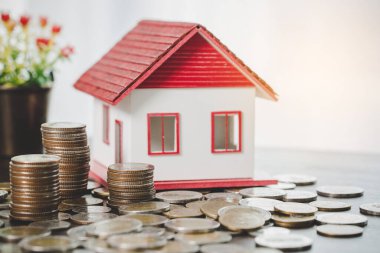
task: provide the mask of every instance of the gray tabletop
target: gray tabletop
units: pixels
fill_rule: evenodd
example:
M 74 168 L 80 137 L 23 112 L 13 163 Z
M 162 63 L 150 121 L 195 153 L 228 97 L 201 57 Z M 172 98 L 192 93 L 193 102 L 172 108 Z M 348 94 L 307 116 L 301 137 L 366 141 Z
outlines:
M 278 150 L 268 149 L 262 149 L 256 151 L 256 171 L 259 173 L 269 173 L 273 175 L 278 174 L 290 173 L 307 174 L 315 176 L 319 179 L 316 184 L 311 186 L 300 186 L 296 188 L 300 190 L 315 191 L 317 186 L 328 185 L 350 185 L 362 187 L 365 191 L 364 196 L 357 198 L 337 199 L 352 204 L 352 207 L 349 213 L 360 214 L 359 209 L 360 204 L 374 202 L 380 202 L 380 155 L 318 152 Z M 302 234 L 314 240 L 313 245 L 311 249 L 305 252 L 322 252 L 326 253 L 339 252 L 349 253 L 352 252 L 367 252 L 380 253 L 380 217 L 372 216 L 366 216 L 368 219 L 368 223 L 362 236 L 354 238 L 329 238 L 318 235 L 315 228 L 299 229 L 291 229 L 291 233 Z M 250 248 L 255 248 L 253 237 L 235 237 L 234 242 L 245 245 Z M 318 200 L 333 200 L 335 199 L 318 196 Z

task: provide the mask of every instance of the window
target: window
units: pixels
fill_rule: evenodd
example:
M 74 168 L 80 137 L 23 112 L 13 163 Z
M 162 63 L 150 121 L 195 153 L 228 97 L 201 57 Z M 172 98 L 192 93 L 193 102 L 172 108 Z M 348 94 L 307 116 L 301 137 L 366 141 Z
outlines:
M 103 142 L 107 144 L 109 144 L 109 106 L 105 105 L 103 105 L 103 111 L 102 109 L 103 117 L 102 132 L 103 138 Z
M 179 154 L 179 113 L 152 113 L 147 115 L 148 119 L 148 155 Z
M 123 161 L 123 125 L 121 121 L 119 120 L 115 120 L 115 163 L 122 163 Z
M 212 145 L 212 153 L 238 152 L 241 152 L 241 111 L 231 111 L 229 112 L 212 112 Z

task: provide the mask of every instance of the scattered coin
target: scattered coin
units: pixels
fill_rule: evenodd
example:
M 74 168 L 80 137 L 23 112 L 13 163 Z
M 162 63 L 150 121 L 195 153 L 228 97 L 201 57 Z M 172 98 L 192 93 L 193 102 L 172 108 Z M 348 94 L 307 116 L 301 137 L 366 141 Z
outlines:
M 241 189 L 240 194 L 244 197 L 251 197 L 264 198 L 277 199 L 281 199 L 285 196 L 286 192 L 282 190 L 263 187 L 255 187 L 251 188 Z
M 128 214 L 147 213 L 160 213 L 168 211 L 170 208 L 170 204 L 166 202 L 152 201 L 148 202 L 145 202 L 133 203 L 125 205 L 119 207 L 119 213 L 122 214 Z
M 322 224 L 347 225 L 367 226 L 368 219 L 365 216 L 356 214 L 346 213 L 330 213 L 328 214 L 323 214 L 317 215 L 316 219 L 317 223 Z
M 61 230 L 69 228 L 71 225 L 69 222 L 57 220 L 48 220 L 44 221 L 39 221 L 33 222 L 28 225 L 31 227 L 39 227 L 46 228 L 52 231 L 59 230 Z
M 59 212 L 58 215 L 58 220 L 62 221 L 69 220 L 71 216 L 70 214 L 62 212 Z
M 297 186 L 302 186 L 315 184 L 317 180 L 317 178 L 313 176 L 296 174 L 280 174 L 273 177 L 276 179 L 280 182 L 287 183 L 293 183 Z
M 140 221 L 136 219 L 125 217 L 123 217 L 121 222 L 120 218 L 113 219 L 97 222 L 85 227 L 86 233 L 88 235 L 97 237 L 102 238 L 106 238 L 112 235 L 127 233 L 133 232 L 141 230 L 143 223 Z
M 166 245 L 161 248 L 157 249 L 153 249 L 149 250 L 149 253 L 194 253 L 199 251 L 199 246 L 195 244 L 187 243 L 189 242 L 175 241 L 168 241 Z
M 102 206 L 76 206 L 72 208 L 72 211 L 76 213 L 107 213 L 111 211 L 111 209 L 110 207 Z
M 269 185 L 267 187 L 275 189 L 288 190 L 292 190 L 296 188 L 296 184 L 292 183 L 277 182 L 279 183 L 275 184 Z
M 232 237 L 229 233 L 225 232 L 217 231 L 212 231 L 214 232 L 202 233 L 179 233 L 175 235 L 175 239 L 179 241 L 182 241 L 196 244 L 200 245 L 216 243 L 223 243 L 231 241 Z
M 0 188 L 0 202 L 4 201 L 7 197 L 8 195 L 8 191 L 4 190 L 1 190 Z
M 296 190 L 289 190 L 291 191 L 287 191 L 286 194 L 283 199 L 286 202 L 293 202 L 308 203 L 317 199 L 317 194 L 313 192 Z
M 287 251 L 306 250 L 311 248 L 312 244 L 312 240 L 308 237 L 296 234 L 279 234 L 275 235 L 261 235 L 255 238 L 255 243 L 259 246 L 278 249 L 281 250 Z
M 87 235 L 87 229 L 86 231 L 87 225 L 81 225 L 83 226 L 79 226 L 71 228 L 66 232 L 69 237 L 76 240 L 85 241 L 90 238 Z
M 276 211 L 282 214 L 289 215 L 313 215 L 319 210 L 315 207 L 307 204 L 291 202 L 286 202 L 288 203 L 280 203 L 275 205 L 274 207 L 275 211 Z
M 115 248 L 128 250 L 149 249 L 157 248 L 165 246 L 167 242 L 166 238 L 162 236 L 153 235 L 149 234 L 137 233 L 132 233 L 128 234 L 114 235 L 108 238 L 107 241 L 109 245 Z
M 303 228 L 310 227 L 314 226 L 315 216 L 291 216 L 272 214 L 272 219 L 275 225 L 282 227 L 289 228 Z
M 138 220 L 142 222 L 143 226 L 159 226 L 165 224 L 168 220 L 169 219 L 164 216 L 155 214 L 131 214 L 127 215 L 119 216 L 118 219 L 122 219 L 126 218 L 130 219 L 130 218 Z
M 314 206 L 320 211 L 333 212 L 346 211 L 351 209 L 351 205 L 347 203 L 338 201 L 326 201 L 319 200 L 311 202 L 308 204 Z
M 199 200 L 195 201 L 186 203 L 186 205 L 184 205 L 188 208 L 191 208 L 201 210 L 202 205 L 208 202 L 207 200 Z
M 33 237 L 28 237 L 22 240 L 19 245 L 24 250 L 30 252 L 67 252 L 74 249 L 74 248 L 78 247 L 78 242 L 66 236 L 37 236 Z
M 169 218 L 185 218 L 198 217 L 203 216 L 203 214 L 199 209 L 187 208 L 183 207 L 185 208 L 179 208 L 168 211 L 163 214 Z
M 1 241 L 13 242 L 17 242 L 23 239 L 24 238 L 31 236 L 47 236 L 51 234 L 50 230 L 46 228 L 40 227 L 20 226 L 12 226 L 14 227 L 9 227 L 1 228 L 0 231 L 0 237 Z
M 264 225 L 266 220 L 265 214 L 263 212 L 269 213 L 270 218 L 270 213 L 262 209 L 257 208 L 253 207 L 243 206 L 229 207 L 225 207 L 219 211 L 219 222 L 225 227 L 230 230 L 234 231 L 247 230 L 251 230 L 256 229 Z
M 237 193 L 221 192 L 212 192 L 214 193 L 209 193 L 204 196 L 207 199 L 205 200 L 216 199 L 222 199 L 228 202 L 237 203 L 242 199 L 242 197 L 241 195 Z
M 363 189 L 359 187 L 349 186 L 321 186 L 317 188 L 317 191 L 318 195 L 327 197 L 340 198 L 350 198 L 359 197 L 363 195 L 364 191 Z
M 274 199 L 264 198 L 246 198 L 239 201 L 239 204 L 243 206 L 248 206 L 260 208 L 270 212 L 274 212 L 274 205 L 278 204 L 283 203 L 282 201 Z
M 258 230 L 252 231 L 249 232 L 250 235 L 255 237 L 260 235 L 264 235 L 281 234 L 289 234 L 290 232 L 290 230 L 286 228 L 280 227 L 268 227 L 266 228 L 262 228 Z
M 360 205 L 360 212 L 363 214 L 378 216 L 380 216 L 380 203 L 367 203 L 369 204 L 364 204 Z
M 120 251 L 119 249 L 115 249 L 110 247 L 106 240 L 93 238 L 87 239 L 89 240 L 84 241 L 82 245 L 87 249 L 91 250 L 94 252 L 115 253 L 120 253 Z
M 62 204 L 73 207 L 78 206 L 84 206 L 99 205 L 103 204 L 103 200 L 98 198 L 90 197 L 79 197 L 81 198 L 70 199 L 66 199 L 62 201 Z
M 203 253 L 245 253 L 249 253 L 252 252 L 243 247 L 239 245 L 235 244 L 209 244 L 201 247 L 200 251 Z
M 166 230 L 165 229 L 165 228 L 149 226 L 148 227 L 144 227 L 137 232 L 148 234 L 156 235 L 160 236 L 165 235 Z M 167 239 L 168 239 L 167 236 L 163 236 Z
M 165 227 L 172 231 L 184 233 L 203 233 L 213 231 L 217 229 L 220 225 L 220 223 L 213 220 L 200 218 L 179 218 L 177 219 L 172 219 L 165 223 Z
M 0 218 L 9 219 L 10 217 L 10 210 L 1 210 L 0 213 Z
M 72 208 L 72 206 L 70 206 L 60 203 L 58 207 L 59 212 L 70 212 Z
M 209 201 L 201 206 L 201 212 L 205 214 L 206 216 L 211 218 L 213 219 L 217 219 L 218 217 L 218 212 L 221 208 L 229 206 L 236 206 L 236 204 L 232 203 L 222 199 L 216 199 L 218 200 Z
M 107 189 L 103 188 L 97 188 L 93 190 L 92 189 L 91 194 L 95 197 L 101 198 L 103 199 L 107 199 L 109 196 L 109 191 Z
M 108 213 L 77 213 L 79 214 L 72 215 L 71 218 L 70 218 L 73 223 L 84 225 L 90 224 L 92 223 L 101 221 L 117 217 L 117 215 L 116 214 Z
M 343 238 L 350 237 L 354 237 L 362 235 L 364 229 L 360 227 L 352 225 L 339 225 L 325 224 L 327 225 L 323 225 L 317 226 L 317 233 L 324 236 L 331 237 L 345 237 Z
M 204 196 L 201 193 L 193 191 L 163 191 L 165 192 L 160 192 L 156 194 L 156 198 L 163 201 L 170 203 L 179 204 L 183 204 L 194 201 L 199 200 Z

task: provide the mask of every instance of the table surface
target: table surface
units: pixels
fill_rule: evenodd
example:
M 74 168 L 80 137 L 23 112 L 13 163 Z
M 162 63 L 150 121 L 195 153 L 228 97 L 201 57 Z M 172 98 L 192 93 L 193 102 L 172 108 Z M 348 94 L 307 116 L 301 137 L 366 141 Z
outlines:
M 259 173 L 270 173 L 271 175 L 289 173 L 307 174 L 316 176 L 318 180 L 316 184 L 311 186 L 298 186 L 297 190 L 315 191 L 316 187 L 324 185 L 349 185 L 362 187 L 365 191 L 363 196 L 358 198 L 337 199 L 352 204 L 351 210 L 348 213 L 360 214 L 359 207 L 362 203 L 380 202 L 380 155 L 364 154 L 355 154 L 324 152 L 298 151 L 263 149 L 258 149 L 256 153 L 256 166 L 255 170 Z M 311 249 L 303 252 L 342 252 L 346 253 L 355 252 L 367 252 L 380 253 L 380 216 L 366 216 L 368 219 L 368 223 L 361 237 L 349 238 L 331 238 L 318 235 L 315 228 L 297 229 L 291 229 L 291 233 L 295 233 L 303 235 L 313 239 L 313 245 Z M 233 242 L 244 245 L 250 248 L 254 247 L 254 239 L 249 237 L 234 237 Z M 335 199 L 318 196 L 318 200 L 333 200 Z

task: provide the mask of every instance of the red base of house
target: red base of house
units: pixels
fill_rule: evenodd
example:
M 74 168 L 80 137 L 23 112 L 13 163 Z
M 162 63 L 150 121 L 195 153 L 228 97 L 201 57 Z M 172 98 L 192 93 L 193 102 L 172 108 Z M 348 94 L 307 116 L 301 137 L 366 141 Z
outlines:
M 269 179 L 264 179 L 242 178 L 233 178 L 231 179 L 215 179 L 193 180 L 177 180 L 159 181 L 155 181 L 155 186 L 156 190 L 163 190 L 186 189 L 196 189 L 219 188 L 244 187 L 263 186 L 277 183 L 277 180 Z M 94 161 L 91 166 L 90 177 L 102 184 L 102 185 L 107 186 L 107 168 L 98 162 Z

